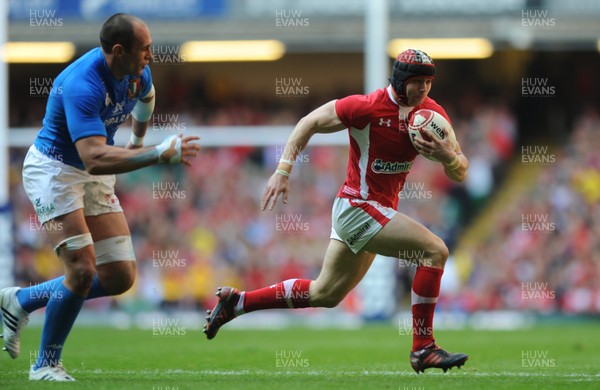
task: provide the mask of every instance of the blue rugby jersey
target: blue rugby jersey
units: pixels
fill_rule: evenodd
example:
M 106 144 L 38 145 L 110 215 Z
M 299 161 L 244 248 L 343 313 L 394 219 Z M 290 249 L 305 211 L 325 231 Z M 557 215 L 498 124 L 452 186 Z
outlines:
M 121 80 L 116 80 L 110 71 L 100 48 L 95 48 L 86 53 L 61 72 L 54 82 L 49 96 L 42 128 L 38 134 L 34 144 L 39 151 L 48 156 L 80 169 L 85 169 L 74 143 L 80 139 L 92 136 L 105 136 L 107 145 L 114 145 L 114 135 L 120 125 L 126 121 L 139 98 L 149 93 L 152 85 L 152 78 L 149 66 L 145 67 L 141 77 L 127 75 Z

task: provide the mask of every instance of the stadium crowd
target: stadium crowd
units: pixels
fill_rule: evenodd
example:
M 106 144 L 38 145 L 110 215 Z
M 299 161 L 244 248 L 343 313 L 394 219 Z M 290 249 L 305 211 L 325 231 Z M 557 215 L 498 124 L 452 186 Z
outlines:
M 495 228 L 483 243 L 472 249 L 471 257 L 474 267 L 468 281 L 457 298 L 447 300 L 447 305 L 457 305 L 464 311 L 500 309 L 531 309 L 544 312 L 587 313 L 600 313 L 600 157 L 597 152 L 600 147 L 600 118 L 596 109 L 589 106 L 578 118 L 568 140 L 563 146 L 552 149 L 541 149 L 537 161 L 543 161 L 539 175 L 531 178 L 532 182 L 527 192 L 515 198 L 495 218 Z M 532 158 L 523 158 L 517 153 L 521 164 Z

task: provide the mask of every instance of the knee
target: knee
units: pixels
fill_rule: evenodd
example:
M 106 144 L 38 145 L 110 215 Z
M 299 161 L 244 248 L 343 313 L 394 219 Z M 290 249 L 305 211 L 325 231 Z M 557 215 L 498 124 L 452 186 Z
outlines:
M 82 295 L 86 295 L 89 291 L 92 285 L 95 272 L 93 268 L 87 268 L 81 267 L 76 269 L 67 276 L 70 285 L 75 293 Z
M 94 276 L 96 272 L 94 264 L 95 259 L 93 255 L 85 252 L 81 252 L 73 255 L 66 264 L 66 282 L 68 287 L 76 294 L 84 296 L 88 293 L 92 285 Z
M 447 259 L 449 255 L 449 251 L 443 240 L 438 237 L 437 236 L 431 246 L 430 255 L 432 262 L 431 266 L 438 268 L 444 268 Z
M 119 295 L 124 293 L 128 291 L 132 287 L 135 280 L 135 275 L 123 275 L 116 279 L 113 283 L 111 283 L 109 291 L 106 292 L 112 295 Z
M 113 275 L 107 280 L 99 280 L 102 287 L 108 295 L 118 295 L 122 294 L 126 292 L 133 286 L 135 279 L 135 273 L 130 273 L 126 272 L 118 275 Z

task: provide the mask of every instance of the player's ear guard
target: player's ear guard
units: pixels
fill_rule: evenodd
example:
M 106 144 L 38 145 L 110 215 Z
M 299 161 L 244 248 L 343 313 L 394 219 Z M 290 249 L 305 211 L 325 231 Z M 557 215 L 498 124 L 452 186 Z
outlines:
M 423 51 L 416 49 L 408 49 L 398 54 L 396 59 L 393 64 L 392 71 L 391 83 L 397 95 L 401 97 L 405 95 L 405 84 L 407 80 L 413 77 L 425 76 L 434 78 L 435 72 L 435 66 L 432 59 Z

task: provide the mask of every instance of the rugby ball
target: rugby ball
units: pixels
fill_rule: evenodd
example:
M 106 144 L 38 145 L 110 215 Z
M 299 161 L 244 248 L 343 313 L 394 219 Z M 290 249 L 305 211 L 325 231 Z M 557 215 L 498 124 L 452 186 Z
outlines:
M 456 138 L 452 127 L 445 117 L 435 111 L 428 109 L 422 109 L 415 112 L 409 124 L 408 129 L 410 139 L 414 147 L 414 138 L 420 138 L 429 141 L 432 137 L 436 137 L 439 139 L 444 139 L 445 135 L 442 129 L 446 128 L 448 132 L 448 136 L 453 147 L 456 148 Z M 433 161 L 438 161 L 436 158 L 431 156 L 422 154 L 425 157 Z

